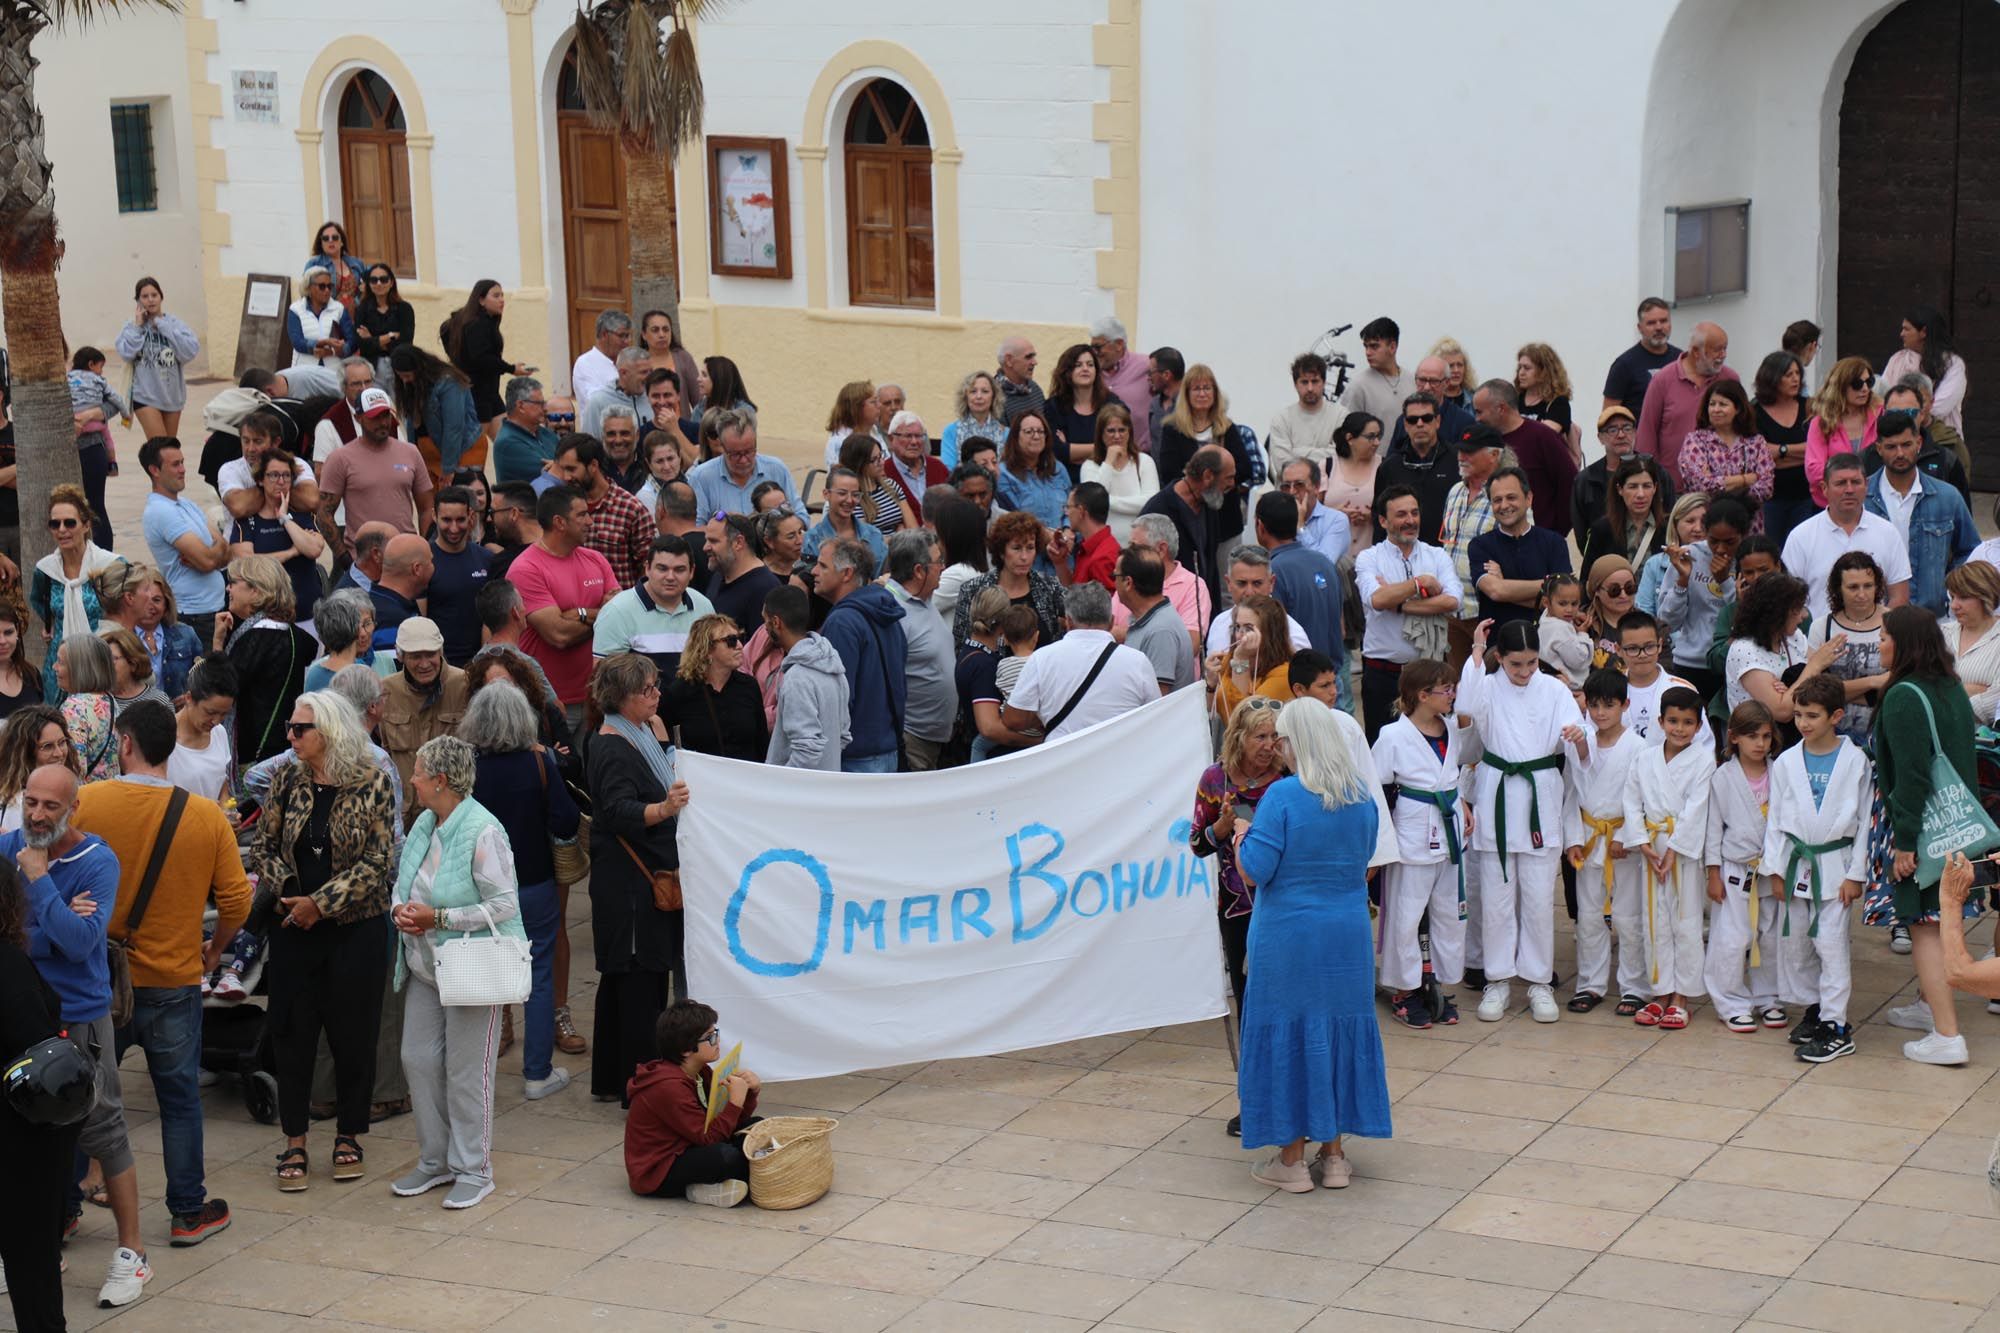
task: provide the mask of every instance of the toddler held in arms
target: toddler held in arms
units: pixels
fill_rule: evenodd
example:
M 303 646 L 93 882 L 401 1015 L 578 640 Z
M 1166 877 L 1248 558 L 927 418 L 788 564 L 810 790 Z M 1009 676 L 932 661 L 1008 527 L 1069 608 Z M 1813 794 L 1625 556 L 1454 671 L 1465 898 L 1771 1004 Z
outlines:
M 734 1207 L 748 1196 L 749 1162 L 742 1147 L 743 1131 L 756 1122 L 755 1110 L 761 1079 L 747 1068 L 733 1071 L 714 1095 L 724 1100 L 709 1117 L 711 1064 L 721 1058 L 717 1011 L 703 1003 L 686 998 L 675 1001 L 661 1015 L 656 1026 L 657 1059 L 640 1064 L 629 1083 L 624 1151 L 629 1187 L 637 1195 L 678 1198 L 719 1207 Z

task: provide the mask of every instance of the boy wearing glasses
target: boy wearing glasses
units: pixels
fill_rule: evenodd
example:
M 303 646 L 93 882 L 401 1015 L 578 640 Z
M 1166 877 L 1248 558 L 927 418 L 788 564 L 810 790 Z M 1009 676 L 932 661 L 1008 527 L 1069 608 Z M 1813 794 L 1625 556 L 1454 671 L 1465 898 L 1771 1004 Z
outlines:
M 1618 622 L 1617 631 L 1620 656 L 1625 666 L 1629 704 L 1624 725 L 1645 741 L 1657 743 L 1661 735 L 1659 724 L 1661 701 L 1667 691 L 1677 688 L 1694 689 L 1690 681 L 1665 671 L 1662 666 L 1663 637 L 1656 618 L 1635 608 Z M 1699 731 L 1699 744 L 1714 752 L 1714 735 L 1704 714 Z
M 639 1065 L 629 1085 L 630 1108 L 625 1128 L 624 1153 L 629 1187 L 636 1196 L 686 1198 L 689 1202 L 730 1208 L 748 1196 L 749 1161 L 743 1150 L 743 1133 L 760 1118 L 754 1115 L 762 1080 L 750 1070 L 738 1067 L 712 1095 L 722 1102 L 710 1115 L 712 1064 L 722 1056 L 717 1010 L 685 997 L 669 1005 L 656 1024 L 657 1059 Z

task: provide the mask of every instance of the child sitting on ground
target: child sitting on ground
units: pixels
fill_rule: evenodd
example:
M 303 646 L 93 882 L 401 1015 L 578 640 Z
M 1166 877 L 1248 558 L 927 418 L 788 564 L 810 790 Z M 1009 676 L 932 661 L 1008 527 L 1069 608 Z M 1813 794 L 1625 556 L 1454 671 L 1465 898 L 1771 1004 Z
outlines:
M 685 997 L 669 1005 L 656 1024 L 657 1059 L 640 1065 L 629 1082 L 624 1154 L 630 1190 L 637 1195 L 677 1198 L 718 1207 L 732 1207 L 748 1196 L 749 1162 L 742 1145 L 742 1132 L 759 1119 L 754 1114 L 761 1080 L 750 1070 L 739 1068 L 725 1080 L 727 1103 L 707 1119 L 710 1065 L 721 1057 L 717 1010 Z

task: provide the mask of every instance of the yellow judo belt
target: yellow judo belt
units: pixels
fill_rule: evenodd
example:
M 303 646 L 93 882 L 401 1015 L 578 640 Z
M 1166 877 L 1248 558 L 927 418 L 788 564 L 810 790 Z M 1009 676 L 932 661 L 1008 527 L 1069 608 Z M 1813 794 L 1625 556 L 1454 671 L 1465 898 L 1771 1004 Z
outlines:
M 1648 940 L 1651 959 L 1651 981 L 1657 985 L 1659 977 L 1657 958 L 1657 941 L 1655 895 L 1657 879 L 1652 861 L 1649 856 L 1646 860 L 1646 895 Z M 1652 839 L 1664 833 L 1670 841 L 1675 831 L 1674 815 L 1668 814 L 1658 821 L 1647 819 L 1644 824 L 1648 834 L 1648 846 L 1650 849 Z
M 1600 842 L 1604 844 L 1603 874 L 1604 904 L 1603 915 L 1610 915 L 1613 907 L 1614 867 L 1610 847 L 1624 821 L 1622 814 L 1611 817 L 1599 817 L 1580 811 L 1582 821 L 1591 831 L 1591 837 L 1583 848 L 1583 859 L 1586 863 Z
M 1808 869 L 1808 880 L 1812 897 L 1809 915 L 1808 938 L 1816 938 L 1819 927 L 1823 892 L 1818 860 L 1820 855 L 1850 847 L 1853 842 L 1852 836 L 1815 844 L 1806 843 L 1795 835 L 1786 834 L 1792 850 L 1782 880 L 1788 888 L 1795 884 L 1794 876 L 1801 860 L 1807 861 Z M 1787 938 L 1790 933 L 1790 916 L 1787 912 L 1782 932 Z
M 1539 814 L 1539 794 L 1533 775 L 1538 772 L 1556 768 L 1563 762 L 1560 752 L 1525 761 L 1511 761 L 1488 751 L 1482 757 L 1482 763 L 1499 770 L 1503 777 L 1496 787 L 1494 812 L 1495 824 L 1494 834 L 1503 883 L 1508 880 L 1507 857 L 1506 782 L 1507 778 L 1518 777 L 1528 780 L 1530 785 L 1529 830 L 1533 847 L 1539 850 L 1543 845 Z
M 1402 785 L 1398 789 L 1399 795 L 1413 797 L 1436 806 L 1440 812 L 1445 833 L 1448 856 L 1457 869 L 1458 887 L 1458 916 L 1461 921 L 1467 919 L 1463 856 L 1457 826 L 1456 805 L 1459 795 L 1456 788 L 1435 792 Z

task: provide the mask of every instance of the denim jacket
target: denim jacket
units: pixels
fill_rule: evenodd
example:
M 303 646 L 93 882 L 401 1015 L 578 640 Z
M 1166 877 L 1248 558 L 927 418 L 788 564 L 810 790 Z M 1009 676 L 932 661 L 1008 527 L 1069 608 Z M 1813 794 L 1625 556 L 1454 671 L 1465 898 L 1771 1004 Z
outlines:
M 1954 488 L 1934 477 L 1923 477 L 1923 490 L 1910 516 L 1909 536 L 1911 575 L 1910 602 L 1943 617 L 1947 608 L 1944 580 L 1949 570 L 1963 563 L 1981 541 L 1965 501 Z M 1868 480 L 1865 510 L 1885 519 L 1890 517 L 1882 498 L 1887 472 L 1878 472 Z

